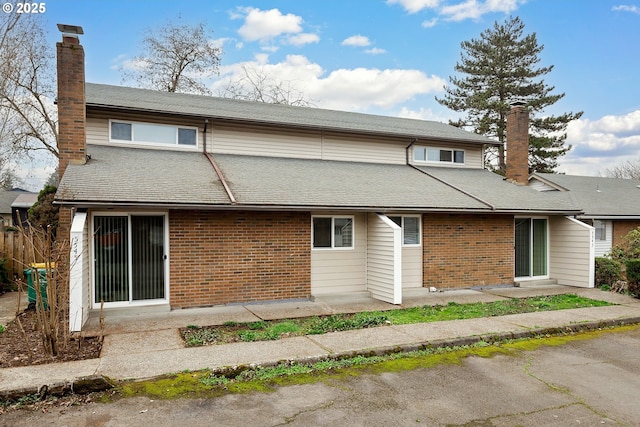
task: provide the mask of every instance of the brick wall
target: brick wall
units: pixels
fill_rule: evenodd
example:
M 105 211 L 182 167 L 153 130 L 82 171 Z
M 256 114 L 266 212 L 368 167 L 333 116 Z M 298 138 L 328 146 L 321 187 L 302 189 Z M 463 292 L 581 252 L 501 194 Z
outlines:
M 528 163 L 529 147 L 529 112 L 524 106 L 514 106 L 507 115 L 506 138 L 507 136 L 506 157 L 506 178 L 518 184 L 524 185 L 528 185 L 529 169 Z
M 63 36 L 63 41 L 57 43 L 57 67 L 58 89 L 57 103 L 58 109 L 58 125 L 59 177 L 61 178 L 68 164 L 83 164 L 86 160 L 86 134 L 85 125 L 86 121 L 85 98 L 85 84 L 84 51 L 77 38 Z
M 310 294 L 310 213 L 178 211 L 174 210 L 169 213 L 170 247 L 170 299 L 172 308 L 204 306 L 237 302 L 299 298 L 308 298 Z
M 423 216 L 423 283 L 425 287 L 448 288 L 467 288 L 475 286 L 514 284 L 514 230 L 513 215 L 489 215 L 435 214 Z
M 615 246 L 620 243 L 626 234 L 640 226 L 640 221 L 635 220 L 615 220 L 612 222 L 613 228 L 612 245 Z

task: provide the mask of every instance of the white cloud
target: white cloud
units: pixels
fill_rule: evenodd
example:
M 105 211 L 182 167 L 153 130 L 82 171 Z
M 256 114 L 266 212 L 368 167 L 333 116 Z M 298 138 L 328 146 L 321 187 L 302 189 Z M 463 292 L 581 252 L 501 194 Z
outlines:
M 214 92 L 223 87 L 231 79 L 236 80 L 243 76 L 242 67 L 258 67 L 262 74 L 275 77 L 281 81 L 290 83 L 317 107 L 341 110 L 366 112 L 375 109 L 389 110 L 417 96 L 441 91 L 445 83 L 443 78 L 436 76 L 429 76 L 419 70 L 403 69 L 387 69 L 383 70 L 372 68 L 338 69 L 327 74 L 321 66 L 302 55 L 288 55 L 284 61 L 278 63 L 270 64 L 266 55 L 261 55 L 252 61 L 220 67 L 221 78 L 211 86 Z
M 301 17 L 291 14 L 283 15 L 278 9 L 262 10 L 255 8 L 243 8 L 240 15 L 234 15 L 235 18 L 244 17 L 244 23 L 238 31 L 241 37 L 248 41 L 266 41 L 284 34 L 296 34 L 302 32 L 301 25 L 303 21 Z
M 360 35 L 355 35 L 349 37 L 344 40 L 343 40 L 341 44 L 345 46 L 355 46 L 362 47 L 369 46 L 371 43 L 368 37 Z
M 615 6 L 611 9 L 614 11 L 621 11 L 634 13 L 640 15 L 640 7 L 633 5 L 617 5 L 619 6 Z
M 487 0 L 483 2 L 476 0 L 467 0 L 465 2 L 440 8 L 439 13 L 445 16 L 447 20 L 456 21 L 461 21 L 467 19 L 478 19 L 483 15 L 489 13 L 501 12 L 506 14 L 514 12 L 518 8 L 519 4 L 523 3 L 527 0 Z
M 432 18 L 431 20 L 427 20 L 422 22 L 421 26 L 424 28 L 431 28 L 435 26 L 437 24 L 438 20 L 437 18 Z
M 581 119 L 572 121 L 567 128 L 567 143 L 572 145 L 573 149 L 560 161 L 561 165 L 560 170 L 568 173 L 584 175 L 595 175 L 608 169 L 612 168 L 626 160 L 633 160 L 640 157 L 640 109 L 626 114 L 617 116 L 609 115 L 596 120 Z
M 320 38 L 318 35 L 310 33 L 302 33 L 294 35 L 287 37 L 287 43 L 293 45 L 297 46 L 301 46 L 306 44 L 315 43 L 319 42 Z
M 387 4 L 398 4 L 402 6 L 406 11 L 413 14 L 418 12 L 426 8 L 430 8 L 432 9 L 438 7 L 440 3 L 440 0 L 387 0 Z
M 376 55 L 383 54 L 387 52 L 385 49 L 377 48 L 374 47 L 374 48 L 366 50 L 365 49 L 365 53 Z
M 526 0 L 469 0 L 454 2 L 449 2 L 445 4 L 439 0 L 387 0 L 387 4 L 400 4 L 408 13 L 416 13 L 425 9 L 430 9 L 434 11 L 445 19 L 451 21 L 462 21 L 468 19 L 478 19 L 483 15 L 489 13 L 503 13 L 508 14 L 517 10 L 518 6 L 526 2 Z M 433 27 L 438 21 L 437 17 L 422 23 L 423 27 L 428 28 Z

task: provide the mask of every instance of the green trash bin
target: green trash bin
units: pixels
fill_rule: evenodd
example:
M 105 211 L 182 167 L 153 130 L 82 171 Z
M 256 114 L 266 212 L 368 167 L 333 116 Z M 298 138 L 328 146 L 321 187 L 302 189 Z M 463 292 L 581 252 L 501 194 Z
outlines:
M 40 291 L 42 298 L 43 305 L 45 310 L 48 309 L 47 288 L 47 270 L 45 264 L 34 264 L 33 268 L 25 269 L 24 272 L 27 281 L 28 289 L 28 309 L 36 309 L 37 298 L 36 285 L 37 280 L 34 276 L 33 272 L 36 270 L 39 276 Z

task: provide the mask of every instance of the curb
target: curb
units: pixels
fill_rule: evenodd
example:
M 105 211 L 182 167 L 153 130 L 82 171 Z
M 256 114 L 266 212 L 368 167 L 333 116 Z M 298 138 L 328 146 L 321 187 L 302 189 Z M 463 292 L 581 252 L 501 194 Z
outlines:
M 292 363 L 311 364 L 327 360 L 337 360 L 359 356 L 382 356 L 395 353 L 407 353 L 412 351 L 474 345 L 480 342 L 492 343 L 515 339 L 529 339 L 547 335 L 561 335 L 571 333 L 577 333 L 614 327 L 640 324 L 640 316 L 628 318 L 588 322 L 570 325 L 535 329 L 519 332 L 508 332 L 496 334 L 488 334 L 407 344 L 406 345 L 384 346 L 367 349 L 328 354 L 321 356 L 282 360 L 260 364 L 251 364 L 235 366 L 225 366 L 212 369 L 212 373 L 223 375 L 237 375 L 243 371 L 260 367 L 273 367 L 283 363 L 292 364 Z M 108 390 L 114 387 L 117 383 L 102 375 L 90 375 L 63 382 L 44 384 L 42 386 L 0 391 L 0 400 L 13 401 L 28 395 L 37 395 L 41 398 L 48 396 L 61 396 L 67 394 L 85 394 Z M 151 377 L 133 379 L 133 381 L 144 381 L 164 377 L 168 374 Z

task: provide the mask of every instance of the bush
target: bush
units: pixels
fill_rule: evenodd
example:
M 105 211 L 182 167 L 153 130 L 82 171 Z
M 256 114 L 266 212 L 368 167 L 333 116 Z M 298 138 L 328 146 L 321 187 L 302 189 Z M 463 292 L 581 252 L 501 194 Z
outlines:
M 640 227 L 637 228 L 632 230 L 623 237 L 620 243 L 613 247 L 611 251 L 611 257 L 614 259 L 624 263 L 628 260 L 640 258 Z
M 630 293 L 636 297 L 640 296 L 640 259 L 631 259 L 626 262 L 626 273 L 628 284 L 628 288 Z
M 595 286 L 599 288 L 606 286 L 610 286 L 622 279 L 622 267 L 620 262 L 613 259 L 602 257 L 595 257 Z

